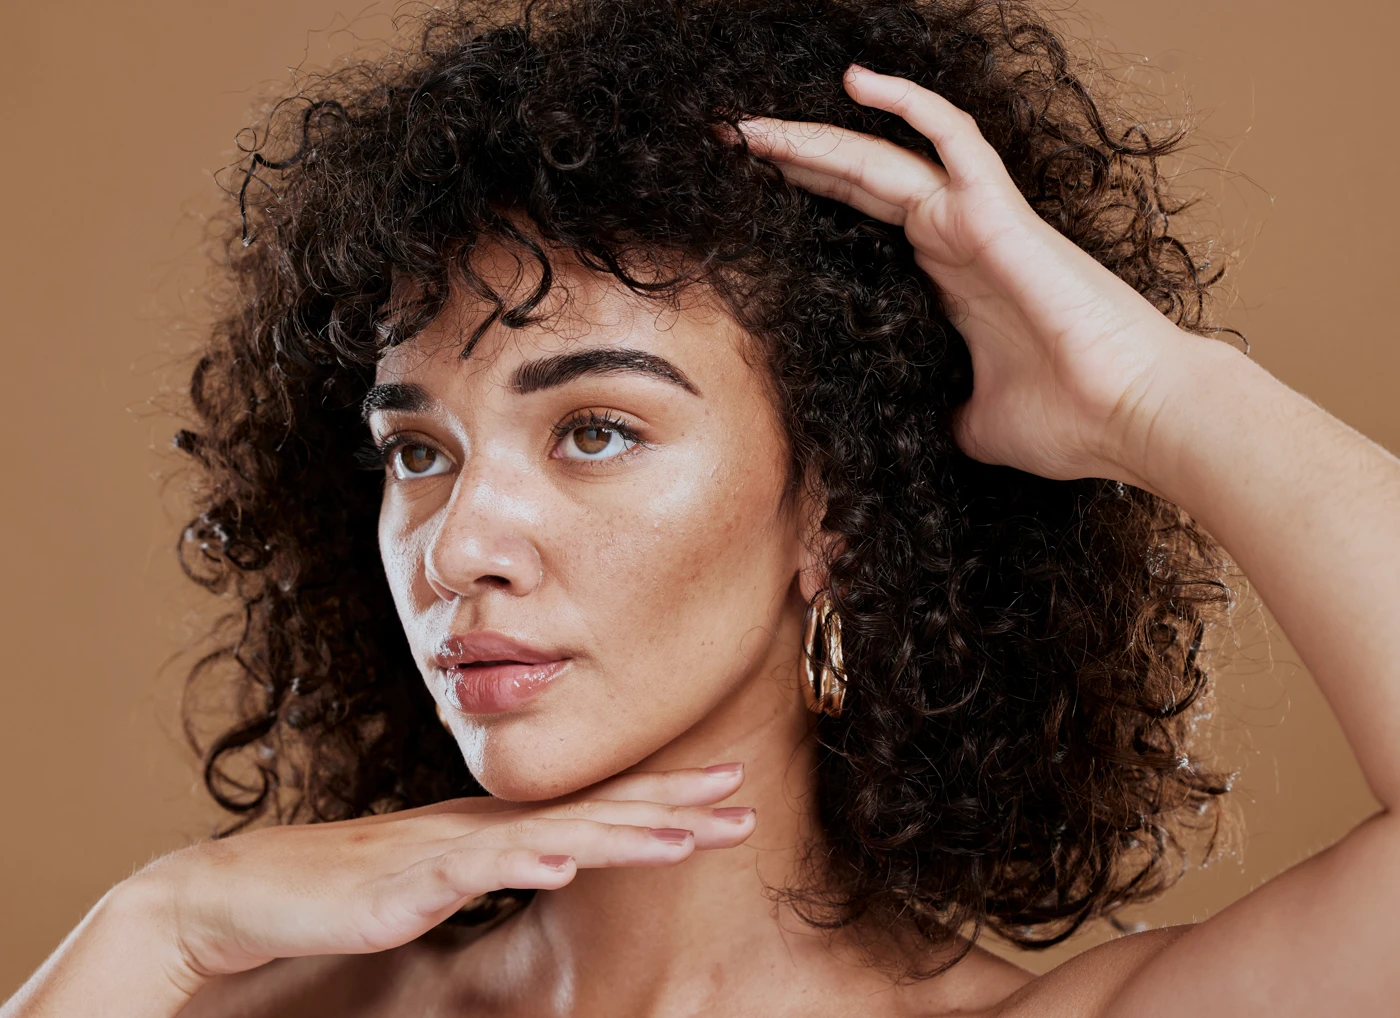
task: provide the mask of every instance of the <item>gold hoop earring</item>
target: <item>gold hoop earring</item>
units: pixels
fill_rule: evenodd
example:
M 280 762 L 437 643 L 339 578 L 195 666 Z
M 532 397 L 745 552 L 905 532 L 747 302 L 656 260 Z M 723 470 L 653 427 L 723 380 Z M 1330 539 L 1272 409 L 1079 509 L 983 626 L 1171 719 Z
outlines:
M 840 616 L 836 611 L 829 591 L 823 589 L 808 606 L 804 644 L 803 671 L 809 710 L 838 717 L 843 707 L 846 685 L 842 645 Z

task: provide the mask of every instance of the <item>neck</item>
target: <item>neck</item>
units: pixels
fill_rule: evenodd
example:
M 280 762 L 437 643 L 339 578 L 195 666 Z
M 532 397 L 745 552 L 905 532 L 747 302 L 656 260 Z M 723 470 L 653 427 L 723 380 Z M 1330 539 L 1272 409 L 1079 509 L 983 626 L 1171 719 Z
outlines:
M 698 853 L 679 866 L 657 869 L 607 869 L 583 871 L 566 889 L 542 893 L 504 930 L 502 970 L 514 973 L 503 993 L 531 1015 L 628 1016 L 766 1013 L 818 1015 L 833 1012 L 875 1014 L 904 1012 L 910 1005 L 908 984 L 898 987 L 888 972 L 872 966 L 847 931 L 823 932 L 804 923 L 780 893 L 807 886 L 806 858 L 821 837 L 814 826 L 815 752 L 811 713 L 803 704 L 796 654 L 767 662 L 705 721 L 637 766 L 642 771 L 742 760 L 747 779 L 731 802 L 757 808 L 757 831 L 743 847 Z M 972 1012 L 993 981 L 1004 996 L 1007 972 L 988 979 L 987 956 L 978 956 L 940 978 L 916 985 L 917 1007 L 922 1013 Z M 800 630 L 774 640 L 775 646 L 799 646 Z
M 789 674 L 765 668 L 698 726 L 637 766 L 642 771 L 742 760 L 747 780 L 730 802 L 757 808 L 757 833 L 739 848 L 698 853 L 680 866 L 657 869 L 609 869 L 584 871 L 565 889 L 540 895 L 531 907 L 529 925 L 546 948 L 571 1001 L 566 1013 L 627 1015 L 704 1013 L 730 997 L 757 960 L 821 950 L 825 943 L 773 899 L 771 892 L 795 886 L 801 878 L 801 860 L 813 833 L 810 822 L 815 758 L 810 715 L 799 699 L 794 660 Z

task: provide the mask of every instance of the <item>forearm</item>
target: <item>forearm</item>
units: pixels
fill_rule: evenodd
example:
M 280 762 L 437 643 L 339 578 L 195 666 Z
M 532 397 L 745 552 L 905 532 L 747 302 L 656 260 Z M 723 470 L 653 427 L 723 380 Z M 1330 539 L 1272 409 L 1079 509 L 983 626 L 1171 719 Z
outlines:
M 1224 546 L 1276 617 L 1336 713 L 1375 795 L 1388 809 L 1400 802 L 1400 529 L 1400 460 L 1337 420 L 1232 349 L 1193 338 L 1180 346 L 1183 355 L 1161 373 L 1155 409 L 1137 445 L 1136 467 L 1147 485 L 1187 510 Z
M 128 884 L 113 889 L 91 911 L 14 997 L 0 1007 L 0 1018 L 50 1018 L 91 1015 L 107 1018 L 176 1016 L 193 995 L 199 984 L 182 963 L 172 939 L 163 935 L 163 921 L 158 909 L 140 887 Z

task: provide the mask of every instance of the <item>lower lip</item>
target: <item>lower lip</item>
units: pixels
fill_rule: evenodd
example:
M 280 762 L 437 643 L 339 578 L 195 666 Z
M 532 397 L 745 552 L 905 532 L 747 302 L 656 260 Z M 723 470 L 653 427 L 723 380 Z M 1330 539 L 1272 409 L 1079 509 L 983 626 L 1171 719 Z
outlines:
M 506 664 L 445 669 L 447 701 L 456 709 L 466 714 L 496 714 L 510 711 L 520 707 L 537 697 L 568 667 L 569 659 L 530 664 Z

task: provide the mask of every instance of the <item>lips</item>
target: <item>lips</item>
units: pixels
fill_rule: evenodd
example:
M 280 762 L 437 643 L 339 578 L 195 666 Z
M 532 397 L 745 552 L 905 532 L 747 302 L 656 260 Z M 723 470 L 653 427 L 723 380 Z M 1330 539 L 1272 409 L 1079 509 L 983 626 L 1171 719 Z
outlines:
M 497 714 L 517 709 L 537 697 L 568 668 L 571 659 L 559 652 L 534 648 L 497 633 L 484 631 L 464 636 L 452 636 L 442 642 L 432 657 L 433 663 L 444 677 L 446 698 L 450 705 L 467 714 Z

